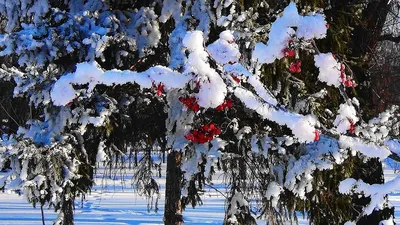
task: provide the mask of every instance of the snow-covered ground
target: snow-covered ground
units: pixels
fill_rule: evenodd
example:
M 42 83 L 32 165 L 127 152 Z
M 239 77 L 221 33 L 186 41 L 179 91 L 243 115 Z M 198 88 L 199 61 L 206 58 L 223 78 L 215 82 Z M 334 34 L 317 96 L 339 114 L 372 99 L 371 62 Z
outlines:
M 162 225 L 162 214 L 164 206 L 164 186 L 165 182 L 164 177 L 157 180 L 161 186 L 161 194 L 159 202 L 159 210 L 156 214 L 153 210 L 149 212 L 147 210 L 147 201 L 131 188 L 131 182 L 130 177 L 131 171 L 127 170 L 127 174 L 125 179 L 121 179 L 121 176 L 115 176 L 114 179 L 104 178 L 100 172 L 96 179 L 96 184 L 91 193 L 83 202 L 76 200 L 75 221 L 77 225 L 91 225 L 95 224 L 102 225 Z M 33 208 L 23 197 L 13 193 L 0 193 L 0 225 L 42 225 L 40 208 Z M 222 224 L 224 215 L 225 205 L 224 197 L 216 191 L 210 188 L 203 197 L 203 205 L 193 210 L 189 205 L 184 213 L 185 224 L 192 225 L 203 225 L 208 224 L 213 225 Z M 400 194 L 391 193 L 389 199 L 396 208 L 395 217 L 397 218 L 396 222 L 400 224 Z M 44 209 L 46 224 L 51 224 L 58 215 L 51 209 Z M 388 181 L 395 177 L 397 172 L 390 168 L 385 168 L 385 179 Z M 299 224 L 303 225 L 308 224 L 299 214 Z M 220 191 L 225 192 L 221 185 L 219 185 Z M 265 224 L 265 222 L 259 221 L 259 224 Z M 221 182 L 217 178 L 216 183 Z

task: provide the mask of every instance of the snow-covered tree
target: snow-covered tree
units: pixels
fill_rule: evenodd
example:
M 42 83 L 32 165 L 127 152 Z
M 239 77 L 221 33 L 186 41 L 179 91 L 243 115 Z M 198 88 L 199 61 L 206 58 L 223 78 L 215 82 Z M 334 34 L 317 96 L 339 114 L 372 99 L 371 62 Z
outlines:
M 1 143 L 0 167 L 7 173 L 0 180 L 0 188 L 21 190 L 31 203 L 52 206 L 61 212 L 55 224 L 73 224 L 73 204 L 76 197 L 86 195 L 93 184 L 93 174 L 99 165 L 115 167 L 125 160 L 132 160 L 136 170 L 134 184 L 150 195 L 159 189 L 151 169 L 157 166 L 150 154 L 156 152 L 167 156 L 165 224 L 181 224 L 184 206 L 199 204 L 205 185 L 213 185 L 212 176 L 217 169 L 224 173 L 228 188 L 225 224 L 255 224 L 255 217 L 262 218 L 273 224 L 296 219 L 296 211 L 306 212 L 313 224 L 369 224 L 393 219 L 393 213 L 385 196 L 397 187 L 400 177 L 389 183 L 382 183 L 382 161 L 389 157 L 396 158 L 400 151 L 398 109 L 394 106 L 379 114 L 371 108 L 371 90 L 367 73 L 370 48 L 374 48 L 375 34 L 380 33 L 387 13 L 388 1 L 357 2 L 339 1 L 301 1 L 297 4 L 289 1 L 175 0 L 154 1 L 50 0 L 20 0 L 14 1 L 0 0 L 0 56 L 3 63 L 0 72 L 2 79 L 15 85 L 12 96 L 25 98 L 35 110 L 23 124 L 18 124 L 18 131 L 4 133 Z M 364 20 L 375 13 L 371 20 Z

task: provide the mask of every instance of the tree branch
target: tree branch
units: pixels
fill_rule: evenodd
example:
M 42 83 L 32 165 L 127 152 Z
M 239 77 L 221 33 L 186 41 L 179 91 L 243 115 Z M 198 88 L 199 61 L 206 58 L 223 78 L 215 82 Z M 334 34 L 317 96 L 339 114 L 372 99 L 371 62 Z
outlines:
M 394 36 L 391 34 L 384 34 L 386 35 L 381 35 L 379 39 L 379 41 L 391 41 L 397 43 L 399 43 L 400 41 L 400 36 Z
M 390 158 L 395 161 L 398 162 L 400 162 L 400 157 L 397 153 L 391 152 L 392 154 L 387 158 Z

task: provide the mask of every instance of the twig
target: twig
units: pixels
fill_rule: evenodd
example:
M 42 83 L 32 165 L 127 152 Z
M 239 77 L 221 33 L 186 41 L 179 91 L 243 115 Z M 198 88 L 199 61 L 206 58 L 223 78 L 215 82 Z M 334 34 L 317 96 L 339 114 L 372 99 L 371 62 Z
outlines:
M 2 103 L 0 101 L 0 105 L 9 117 L 19 126 L 21 125 L 8 113 L 8 112 L 4 107 Z
M 211 185 L 207 184 L 204 185 L 207 186 L 213 189 L 219 193 L 225 198 L 227 199 L 227 196 L 216 188 Z

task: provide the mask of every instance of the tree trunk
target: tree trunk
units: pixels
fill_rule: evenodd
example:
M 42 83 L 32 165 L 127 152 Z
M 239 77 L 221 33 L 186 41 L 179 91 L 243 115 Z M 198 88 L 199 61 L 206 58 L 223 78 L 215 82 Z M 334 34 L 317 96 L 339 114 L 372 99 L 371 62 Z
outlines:
M 67 200 L 66 200 L 63 205 L 62 210 L 64 212 L 64 216 L 63 225 L 72 225 L 74 224 L 73 207 L 74 202 L 71 198 Z
M 54 223 L 53 225 L 74 225 L 74 221 L 73 210 L 74 200 L 70 198 L 68 200 L 64 199 L 64 200 L 62 203 L 62 204 L 59 215 L 57 219 Z
M 181 198 L 181 194 L 182 172 L 180 166 L 181 166 L 182 158 L 181 152 L 173 151 L 167 155 L 167 161 L 166 182 L 165 199 L 164 222 L 165 225 L 181 225 L 183 221 L 182 214 Z

